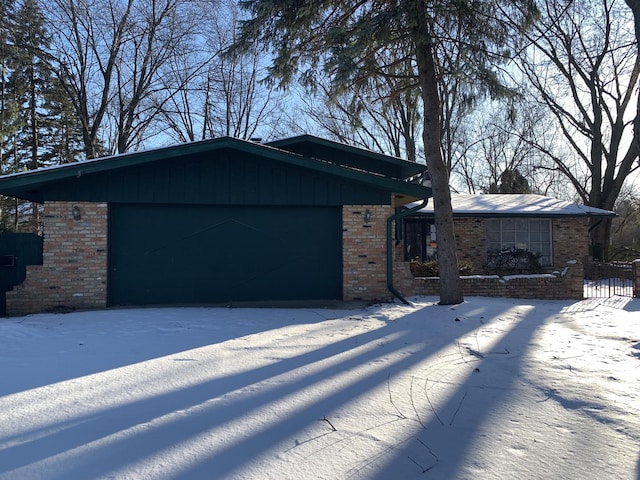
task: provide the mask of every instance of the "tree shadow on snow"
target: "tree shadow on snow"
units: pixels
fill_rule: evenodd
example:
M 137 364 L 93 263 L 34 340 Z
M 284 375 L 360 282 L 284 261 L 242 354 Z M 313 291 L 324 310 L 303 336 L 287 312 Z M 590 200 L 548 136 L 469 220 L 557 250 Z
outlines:
M 489 352 L 478 349 L 471 349 L 474 358 L 467 369 L 465 378 L 456 381 L 454 391 L 449 392 L 448 400 L 431 411 L 420 412 L 425 419 L 415 431 L 415 435 L 407 439 L 404 445 L 386 458 L 381 459 L 382 466 L 368 478 L 383 480 L 394 478 L 394 471 L 412 472 L 410 478 L 417 478 L 429 472 L 434 476 L 424 478 L 471 478 L 467 475 L 460 476 L 459 471 L 474 445 L 481 435 L 487 435 L 482 430 L 492 413 L 508 402 L 515 383 L 519 380 L 526 356 L 535 333 L 544 323 L 545 315 L 523 315 Z M 491 366 L 497 355 L 508 364 L 508 372 L 500 376 L 492 375 Z M 507 476 L 510 472 L 501 472 Z M 440 461 L 445 456 L 446 462 Z
M 252 460 L 271 452 L 273 447 L 301 436 L 326 415 L 377 389 L 386 388 L 393 377 L 410 371 L 445 349 L 458 345 L 461 358 L 466 358 L 466 376 L 457 380 L 447 400 L 434 411 L 416 411 L 420 421 L 412 421 L 406 440 L 373 459 L 367 459 L 350 474 L 383 480 L 398 477 L 398 472 L 410 472 L 417 477 L 433 467 L 439 478 L 454 478 L 489 415 L 506 401 L 523 367 L 522 362 L 536 332 L 544 324 L 545 315 L 531 316 L 524 315 L 508 329 L 493 348 L 510 352 L 509 367 L 511 371 L 504 384 L 493 390 L 490 400 L 484 399 L 484 409 L 474 409 L 475 419 L 464 418 L 468 429 L 461 435 L 457 435 L 455 452 L 447 451 L 448 465 L 438 464 L 437 439 L 429 436 L 435 431 L 449 436 L 465 416 L 465 405 L 473 401 L 480 376 L 492 373 L 487 353 L 462 345 L 459 341 L 479 328 L 491 327 L 489 319 L 499 319 L 510 304 L 497 301 L 492 311 L 479 309 L 471 302 L 453 308 L 431 305 L 415 310 L 395 320 L 381 322 L 379 327 L 340 338 L 328 335 L 322 346 L 288 358 L 277 358 L 258 367 L 176 390 L 168 390 L 151 397 L 138 396 L 125 403 L 83 416 L 73 416 L 40 432 L 25 428 L 20 438 L 0 438 L 0 442 L 7 446 L 0 450 L 0 474 L 18 472 L 38 462 L 45 462 L 59 455 L 66 460 L 48 472 L 47 479 L 92 478 L 115 476 L 199 438 L 216 444 L 209 447 L 200 443 L 187 464 L 174 465 L 175 473 L 165 473 L 161 477 L 188 479 L 224 478 L 250 467 Z M 307 401 L 285 411 L 274 411 L 258 426 L 243 432 L 223 430 L 234 422 L 242 423 L 244 418 L 309 390 Z M 365 365 L 364 373 L 346 382 L 336 382 L 335 388 L 326 390 L 326 383 Z M 438 335 L 426 336 L 419 333 L 424 322 L 436 322 Z M 231 440 L 214 438 L 210 431 L 232 436 Z M 247 389 L 251 392 L 235 397 L 233 393 Z M 557 313 L 568 304 L 557 302 Z M 327 418 L 327 432 L 333 426 Z
M 0 396 L 7 395 L 146 361 L 249 335 L 282 328 L 297 323 L 312 324 L 347 315 L 347 309 L 267 309 L 269 322 L 253 320 L 256 309 L 220 308 L 166 308 L 116 309 L 58 314 L 41 314 L 18 318 L 0 319 L 0 330 L 6 342 L 11 333 L 16 334 L 20 350 L 17 354 L 19 361 L 11 364 L 5 359 L 4 381 L 0 383 Z M 91 323 L 91 328 L 86 328 L 87 321 Z
M 391 370 L 401 372 L 473 329 L 474 325 L 459 324 L 446 335 L 430 339 L 428 344 L 416 337 L 414 320 L 427 321 L 424 312 L 418 310 L 399 320 L 388 322 L 379 328 L 350 336 L 291 358 L 285 358 L 257 368 L 174 391 L 169 391 L 150 398 L 136 398 L 127 403 L 85 416 L 73 416 L 63 423 L 48 426 L 46 431 L 35 432 L 26 427 L 20 436 L 31 440 L 21 442 L 19 438 L 0 438 L 7 447 L 0 451 L 0 475 L 61 455 L 67 456 L 64 465 L 48 471 L 47 479 L 91 478 L 106 477 L 137 462 L 161 453 L 214 429 L 224 426 L 262 408 L 363 365 L 380 362 L 379 368 L 326 395 L 313 396 L 300 408 L 288 414 L 275 414 L 262 429 L 250 432 L 239 440 L 224 443 L 212 453 L 203 453 L 192 465 L 184 466 L 176 478 L 222 478 L 264 453 L 267 449 L 318 422 L 319 417 L 364 394 L 373 387 L 387 382 Z M 328 366 L 303 376 L 296 376 L 275 388 L 259 389 L 232 402 L 214 401 L 239 390 L 255 388 L 258 384 L 325 360 L 332 360 Z M 406 348 L 413 348 L 414 354 L 399 357 L 390 367 L 381 360 Z M 457 312 L 443 307 L 435 307 L 442 321 L 453 322 Z M 176 415 L 168 421 L 145 428 L 137 428 L 162 417 L 189 410 L 185 415 Z M 73 450 L 91 444 L 96 445 L 90 451 L 76 454 Z M 372 348 L 362 348 L 351 354 L 358 347 L 368 345 Z

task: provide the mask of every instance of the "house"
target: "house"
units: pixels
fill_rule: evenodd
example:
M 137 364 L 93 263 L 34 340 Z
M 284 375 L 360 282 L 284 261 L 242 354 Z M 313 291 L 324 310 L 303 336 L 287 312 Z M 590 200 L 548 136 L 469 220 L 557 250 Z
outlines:
M 430 188 L 419 183 L 426 166 L 306 135 L 265 144 L 225 137 L 80 162 L 0 177 L 0 193 L 44 205 L 43 235 L 0 235 L 0 312 L 12 315 L 36 312 L 120 306 L 234 304 L 250 302 L 349 300 L 374 301 L 421 294 L 439 295 L 438 279 L 415 278 L 409 267 L 412 258 L 427 259 L 437 257 L 437 233 L 434 228 Z M 588 253 L 588 219 L 593 216 L 608 216 L 614 213 L 533 195 L 476 195 L 452 197 L 459 259 L 472 264 L 474 273 L 484 273 L 493 253 L 511 249 L 535 253 L 545 274 L 536 279 L 528 278 L 505 282 L 502 276 L 464 277 L 465 295 L 531 296 L 541 298 L 582 298 L 582 264 Z
M 501 252 L 512 251 L 523 251 L 535 254 L 542 269 L 547 271 L 559 268 L 572 260 L 586 261 L 588 256 L 588 230 L 589 220 L 594 217 L 615 217 L 613 212 L 544 196 L 532 194 L 487 194 L 483 195 L 452 195 L 452 205 L 459 260 L 471 263 L 474 272 L 479 273 L 491 268 L 492 258 Z M 433 205 L 431 202 L 404 220 L 405 260 L 417 257 L 424 261 L 434 256 L 436 235 L 433 219 Z
M 0 242 L 0 258 L 8 259 L 0 267 L 5 303 L 0 305 L 8 315 L 42 311 L 148 305 L 230 304 L 241 302 L 377 299 L 391 299 L 387 266 L 392 250 L 387 231 L 404 204 L 429 198 L 432 190 L 412 180 L 424 172 L 426 166 L 306 135 L 265 144 L 226 137 L 91 160 L 0 177 L 0 194 L 43 204 L 43 236 L 29 242 L 42 250 L 24 259 L 12 241 Z
M 613 212 L 534 194 L 487 194 L 483 195 L 452 195 L 452 204 L 458 261 L 469 266 L 471 275 L 463 279 L 465 294 L 538 298 L 583 298 L 583 266 L 589 256 L 589 227 L 591 218 L 616 216 Z M 437 233 L 434 226 L 432 201 L 405 218 L 403 224 L 403 252 L 395 258 L 408 262 L 412 260 L 427 261 L 437 257 Z M 419 284 L 397 263 L 397 283 L 407 295 L 422 294 L 432 295 L 438 293 L 439 286 L 437 281 L 425 279 Z M 528 274 L 540 274 L 536 278 Z

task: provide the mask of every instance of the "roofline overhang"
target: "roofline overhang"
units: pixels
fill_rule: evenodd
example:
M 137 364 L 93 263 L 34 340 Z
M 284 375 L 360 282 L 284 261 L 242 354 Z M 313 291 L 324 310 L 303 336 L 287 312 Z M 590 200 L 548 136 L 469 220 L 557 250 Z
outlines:
M 426 171 L 427 166 L 424 164 L 413 162 L 391 155 L 381 153 L 347 144 L 306 134 L 296 136 L 270 142 L 266 142 L 265 145 L 271 146 L 285 150 L 290 146 L 297 145 L 306 142 L 337 149 L 359 156 L 395 165 L 403 169 L 407 170 L 407 178 L 413 177 Z
M 386 190 L 392 193 L 422 199 L 431 197 L 431 189 L 419 184 L 386 177 L 376 173 L 335 164 L 321 159 L 312 158 L 267 145 L 230 137 L 221 137 L 213 139 L 183 144 L 174 146 L 117 155 L 8 175 L 0 178 L 0 193 L 19 198 L 44 204 L 46 200 L 38 189 L 29 189 L 29 187 L 42 186 L 71 178 L 141 165 L 152 162 L 211 151 L 228 149 L 256 155 L 350 180 L 363 183 Z

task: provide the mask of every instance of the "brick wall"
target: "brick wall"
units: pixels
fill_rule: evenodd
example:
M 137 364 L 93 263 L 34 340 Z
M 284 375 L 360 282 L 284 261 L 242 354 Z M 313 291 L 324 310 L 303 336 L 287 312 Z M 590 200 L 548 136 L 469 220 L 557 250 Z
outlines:
M 554 299 L 583 299 L 584 262 L 588 256 L 588 219 L 576 217 L 569 218 L 553 218 L 552 223 L 553 266 L 546 269 L 548 273 L 540 275 L 515 275 L 502 277 L 494 276 L 474 275 L 462 277 L 463 291 L 465 295 L 519 298 Z M 455 229 L 458 260 L 473 263 L 475 273 L 481 274 L 486 260 L 486 231 L 484 218 L 467 217 L 455 219 Z M 402 256 L 396 253 L 394 267 L 394 285 L 404 296 L 424 295 L 437 297 L 440 293 L 439 278 L 414 278 L 410 271 L 409 262 L 401 262 Z
M 589 219 L 582 217 L 572 217 L 570 218 L 554 218 L 552 222 L 552 244 L 554 263 L 554 267 L 560 268 L 568 262 L 574 260 L 578 260 L 584 263 L 587 261 L 589 254 Z
M 102 203 L 68 202 L 52 202 L 45 204 L 44 217 L 44 242 L 43 265 L 28 266 L 26 280 L 6 294 L 7 311 L 10 316 L 43 311 L 52 311 L 73 308 L 104 308 L 106 304 L 107 254 L 107 204 Z M 77 220 L 73 219 L 72 210 L 75 206 L 80 209 L 81 218 Z
M 562 299 L 583 299 L 583 262 L 588 254 L 588 220 L 581 218 L 558 218 L 552 220 L 553 264 L 546 274 L 535 276 L 530 275 L 501 277 L 477 275 L 462 277 L 464 295 L 493 296 L 517 298 Z M 386 220 L 393 212 L 393 208 L 382 206 L 344 206 L 343 211 L 343 268 L 344 300 L 386 300 L 393 297 L 386 287 Z M 481 273 L 486 260 L 486 229 L 484 218 L 467 217 L 455 219 L 455 224 L 458 258 L 472 263 L 476 273 Z M 437 278 L 414 278 L 409 268 L 409 263 L 403 261 L 403 244 L 394 245 L 393 285 L 403 296 L 426 295 L 439 295 L 440 286 Z M 368 209 L 373 219 L 367 225 L 363 216 Z
M 43 266 L 27 266 L 27 279 L 6 294 L 8 315 L 17 315 L 41 311 L 75 308 L 104 308 L 107 303 L 106 281 L 107 277 L 107 205 L 91 203 L 54 202 L 45 204 L 44 223 L 45 232 Z M 553 219 L 554 273 L 537 277 L 463 277 L 464 295 L 500 296 L 526 298 L 582 298 L 583 267 L 581 261 L 588 255 L 587 220 L 578 218 Z M 391 206 L 353 205 L 343 207 L 343 299 L 349 300 L 384 301 L 393 297 L 387 288 L 386 265 L 386 219 L 395 212 Z M 480 267 L 485 262 L 486 249 L 484 220 L 477 218 L 461 218 L 456 220 L 456 233 L 459 259 L 467 260 Z M 409 263 L 402 261 L 402 243 L 394 246 L 394 285 L 404 296 L 423 295 L 439 295 L 439 280 L 414 278 L 409 269 Z M 82 218 L 74 221 L 72 209 L 79 206 Z M 364 217 L 369 211 L 369 221 Z M 567 264 L 575 259 L 579 262 Z
M 392 297 L 386 286 L 386 219 L 395 212 L 390 206 L 357 205 L 343 206 L 343 299 L 348 300 L 386 300 Z M 365 215 L 368 210 L 371 217 L 370 221 L 365 221 Z
M 465 217 L 467 218 L 455 218 L 454 225 L 458 260 L 469 262 L 473 265 L 474 272 L 480 273 L 487 260 L 486 233 L 485 218 Z
M 578 260 L 584 263 L 588 256 L 588 218 L 570 217 L 568 218 L 552 218 L 552 240 L 553 266 L 544 269 L 550 273 L 559 268 L 563 268 L 569 261 Z M 457 253 L 459 261 L 468 261 L 473 265 L 474 273 L 483 273 L 483 265 L 487 262 L 486 251 L 486 227 L 484 218 L 466 217 L 455 219 L 455 232 L 457 247 Z
M 570 262 L 562 269 L 549 274 L 531 275 L 515 275 L 500 277 L 496 275 L 474 275 L 461 277 L 464 295 L 471 296 L 479 296 L 536 299 L 583 299 L 583 266 L 581 262 Z M 395 285 L 402 294 L 408 297 L 417 295 L 434 296 L 439 296 L 440 292 L 439 278 L 435 277 L 423 278 L 412 277 L 408 267 L 408 263 L 401 263 L 394 266 L 395 276 Z

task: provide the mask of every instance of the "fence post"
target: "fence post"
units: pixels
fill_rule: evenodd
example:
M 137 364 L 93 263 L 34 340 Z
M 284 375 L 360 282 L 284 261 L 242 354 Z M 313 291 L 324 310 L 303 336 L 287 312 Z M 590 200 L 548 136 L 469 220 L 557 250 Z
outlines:
M 633 296 L 640 299 L 640 259 L 637 259 L 632 262 L 633 289 Z

